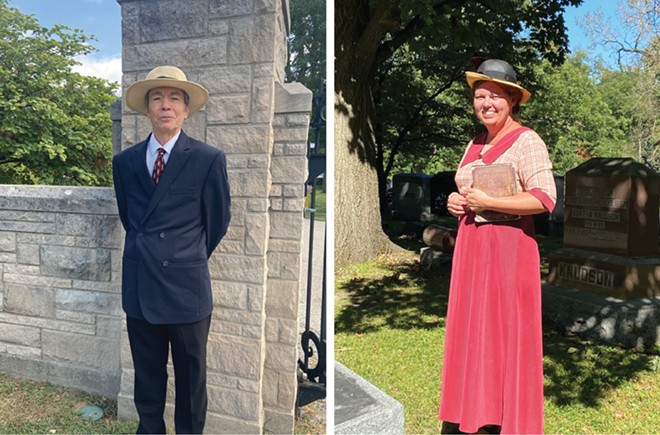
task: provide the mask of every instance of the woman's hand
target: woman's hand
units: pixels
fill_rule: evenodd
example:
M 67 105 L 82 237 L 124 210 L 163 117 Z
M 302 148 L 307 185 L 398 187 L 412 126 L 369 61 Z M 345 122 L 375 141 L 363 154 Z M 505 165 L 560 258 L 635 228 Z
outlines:
M 463 217 L 466 213 L 466 208 L 468 203 L 465 197 L 460 194 L 456 192 L 452 192 L 448 197 L 447 202 L 447 209 L 449 213 L 458 218 Z
M 465 195 L 466 205 L 471 211 L 475 212 L 479 212 L 484 210 L 489 209 L 488 205 L 491 197 L 483 191 L 479 189 L 473 188 L 467 188 L 465 191 Z

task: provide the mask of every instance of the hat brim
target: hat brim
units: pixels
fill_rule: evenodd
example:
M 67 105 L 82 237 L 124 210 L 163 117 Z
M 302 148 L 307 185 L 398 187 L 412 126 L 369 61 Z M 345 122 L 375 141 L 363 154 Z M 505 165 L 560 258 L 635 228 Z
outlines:
M 145 103 L 145 97 L 150 90 L 161 87 L 167 87 L 180 89 L 187 93 L 189 97 L 189 114 L 191 115 L 201 109 L 208 102 L 208 92 L 204 87 L 193 82 L 165 78 L 149 79 L 136 82 L 129 86 L 124 97 L 127 106 L 133 110 L 147 116 L 148 109 Z
M 481 81 L 490 81 L 494 82 L 510 87 L 520 90 L 522 94 L 520 104 L 523 104 L 529 100 L 532 94 L 524 88 L 516 83 L 490 77 L 486 75 L 480 73 L 472 72 L 466 72 L 466 79 L 469 87 L 473 88 L 474 83 Z

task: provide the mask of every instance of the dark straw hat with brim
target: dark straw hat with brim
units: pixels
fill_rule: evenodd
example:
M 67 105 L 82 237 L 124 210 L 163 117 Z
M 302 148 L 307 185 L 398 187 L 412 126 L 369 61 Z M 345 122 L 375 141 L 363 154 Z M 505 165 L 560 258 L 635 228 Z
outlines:
M 512 66 L 505 61 L 497 59 L 489 59 L 481 63 L 476 72 L 466 72 L 466 77 L 469 87 L 473 89 L 474 83 L 481 81 L 491 81 L 520 90 L 522 94 L 520 104 L 524 104 L 531 97 L 531 93 L 517 83 L 516 74 Z
M 135 111 L 145 115 L 147 114 L 147 107 L 145 103 L 145 97 L 150 90 L 161 87 L 167 87 L 180 89 L 187 93 L 189 100 L 189 114 L 191 115 L 203 107 L 208 100 L 208 91 L 202 86 L 198 84 L 187 80 L 185 73 L 177 67 L 169 66 L 159 66 L 150 71 L 145 80 L 135 82 L 126 89 L 125 99 L 127 106 Z

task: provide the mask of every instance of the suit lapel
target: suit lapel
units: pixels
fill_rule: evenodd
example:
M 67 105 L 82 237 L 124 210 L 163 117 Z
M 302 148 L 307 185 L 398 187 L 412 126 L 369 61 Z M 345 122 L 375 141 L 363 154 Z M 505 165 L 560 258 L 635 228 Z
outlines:
M 143 224 L 153 211 L 156 206 L 167 192 L 172 184 L 186 164 L 190 154 L 190 141 L 188 136 L 182 131 L 174 147 L 161 176 L 158 184 L 156 185 L 149 179 L 153 193 L 142 221 Z
M 151 196 L 155 189 L 155 185 L 149 176 L 146 164 L 146 152 L 148 141 L 148 137 L 147 140 L 136 145 L 133 150 L 132 163 L 133 170 L 135 173 L 142 187 L 149 196 Z

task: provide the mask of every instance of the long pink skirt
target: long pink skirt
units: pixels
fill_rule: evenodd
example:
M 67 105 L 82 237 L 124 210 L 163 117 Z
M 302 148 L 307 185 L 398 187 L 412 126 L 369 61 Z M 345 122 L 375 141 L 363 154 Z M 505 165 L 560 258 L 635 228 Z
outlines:
M 540 262 L 532 218 L 527 215 L 518 220 L 483 224 L 474 222 L 474 214 L 470 213 L 464 217 L 460 223 L 453 261 L 447 319 L 441 401 L 438 419 L 459 424 L 462 432 L 474 433 L 484 425 L 501 425 L 502 434 L 543 434 L 543 379 Z

